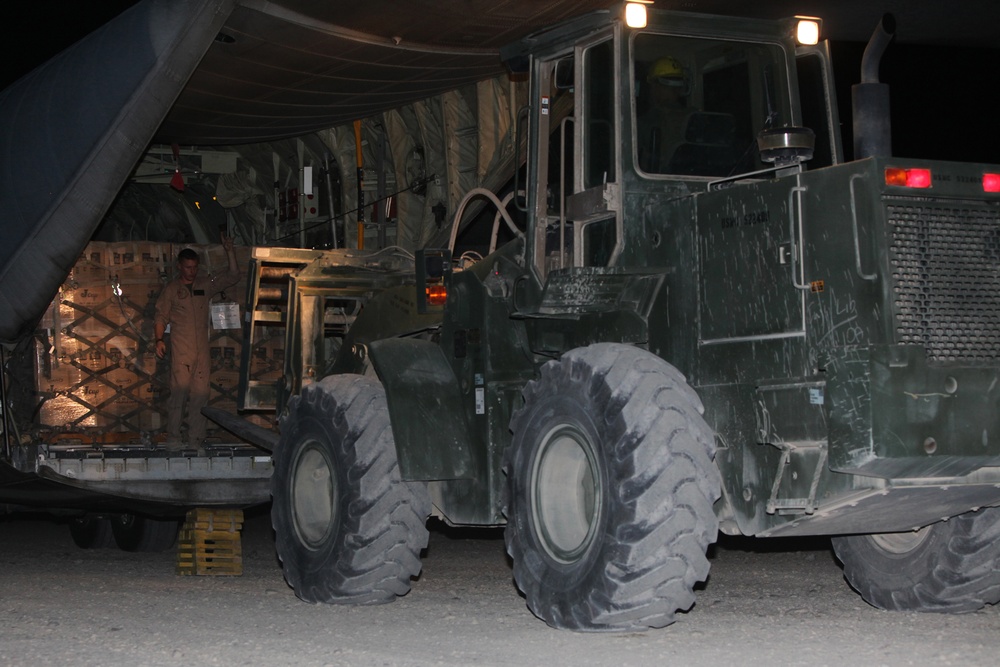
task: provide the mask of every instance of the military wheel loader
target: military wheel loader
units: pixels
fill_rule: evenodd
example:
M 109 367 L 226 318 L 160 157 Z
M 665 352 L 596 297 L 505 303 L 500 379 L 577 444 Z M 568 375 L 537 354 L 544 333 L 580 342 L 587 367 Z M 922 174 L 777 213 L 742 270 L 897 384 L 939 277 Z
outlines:
M 379 288 L 356 309 L 343 304 L 344 292 L 321 292 L 343 278 L 329 261 L 295 269 L 288 305 L 311 303 L 289 319 L 286 370 L 275 404 L 282 416 L 272 485 L 274 529 L 286 579 L 304 601 L 376 604 L 406 593 L 419 568 L 429 514 L 455 525 L 503 526 L 516 582 L 533 613 L 554 627 L 594 632 L 664 627 L 695 602 L 694 586 L 708 576 L 707 548 L 721 532 L 755 537 L 829 535 L 849 581 L 872 606 L 900 610 L 967 611 L 998 602 L 1000 586 L 1000 166 L 892 158 L 881 84 L 868 75 L 855 94 L 855 161 L 844 161 L 828 47 L 815 38 L 820 20 L 764 21 L 648 10 L 644 27 L 629 27 L 618 8 L 577 19 L 530 36 L 502 52 L 510 68 L 530 72 L 530 97 L 518 130 L 526 133 L 525 234 L 470 267 L 454 267 L 448 251 L 418 252 L 413 268 L 379 273 Z M 870 46 L 876 59 L 892 31 L 886 20 Z M 559 122 L 550 110 L 569 102 L 574 112 Z M 813 39 L 795 37 L 799 26 L 813 31 Z

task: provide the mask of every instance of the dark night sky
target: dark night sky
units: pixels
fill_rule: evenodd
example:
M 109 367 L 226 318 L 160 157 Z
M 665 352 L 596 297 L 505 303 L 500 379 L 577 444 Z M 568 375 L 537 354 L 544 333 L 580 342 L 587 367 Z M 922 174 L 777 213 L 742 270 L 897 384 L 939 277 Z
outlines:
M 934 48 L 894 43 L 888 49 L 882 63 L 881 79 L 892 86 L 893 144 L 895 154 L 901 156 L 1000 163 L 1000 132 L 991 100 L 994 91 L 1000 90 L 1000 49 Z M 8 27 L 6 39 L 0 41 L 0 89 L 5 87 L 53 54 L 57 53 L 133 4 L 138 0 L 43 0 L 33 3 L 28 0 L 15 0 L 4 4 L 4 23 Z M 850 85 L 858 81 L 863 43 L 834 42 L 832 46 L 846 151 L 850 156 Z
M 53 55 L 61 51 L 137 2 L 133 0 L 7 0 L 3 7 L 4 37 L 0 42 L 0 88 L 4 88 Z
M 892 43 L 881 61 L 880 80 L 890 85 L 894 156 L 994 163 L 1000 163 L 1000 125 L 997 121 L 994 91 L 1000 90 L 1000 49 L 944 47 L 929 47 Z M 842 124 L 850 130 L 850 86 L 860 80 L 860 64 L 865 44 L 834 41 L 832 49 Z M 851 142 L 845 134 L 844 141 L 847 157 L 851 152 Z

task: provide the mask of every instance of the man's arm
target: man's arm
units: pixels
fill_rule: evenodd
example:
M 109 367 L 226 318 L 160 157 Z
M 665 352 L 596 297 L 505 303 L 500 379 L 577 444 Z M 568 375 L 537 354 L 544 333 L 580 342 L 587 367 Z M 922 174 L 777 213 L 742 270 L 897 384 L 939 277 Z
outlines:
M 166 293 L 166 288 L 165 286 L 157 300 L 155 308 L 154 331 L 155 336 L 154 349 L 157 357 L 164 358 L 166 353 L 166 346 L 163 340 L 169 316 L 170 305 Z

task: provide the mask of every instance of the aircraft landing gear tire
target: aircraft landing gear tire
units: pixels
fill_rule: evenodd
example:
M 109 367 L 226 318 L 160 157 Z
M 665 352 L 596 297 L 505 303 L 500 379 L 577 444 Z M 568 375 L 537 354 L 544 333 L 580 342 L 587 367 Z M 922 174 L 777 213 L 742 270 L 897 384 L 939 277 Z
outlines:
M 141 552 L 152 553 L 165 551 L 173 546 L 176 540 L 179 524 L 176 520 L 167 519 L 161 520 L 130 514 L 121 514 L 110 520 L 114 541 L 121 550 L 129 552 Z
M 301 395 L 290 400 L 288 417 L 282 423 L 282 437 L 274 452 L 275 469 L 272 478 L 272 521 L 276 536 L 276 547 L 286 579 L 300 599 L 311 602 L 350 604 L 375 604 L 389 602 L 409 591 L 411 581 L 421 570 L 420 552 L 428 543 L 426 520 L 432 507 L 425 485 L 401 481 L 384 390 L 376 379 L 354 375 L 334 375 L 306 387 Z
M 110 519 L 94 515 L 85 515 L 80 517 L 75 517 L 70 520 L 69 528 L 72 539 L 77 546 L 82 549 L 99 549 L 110 548 L 115 544 Z
M 513 561 L 515 579 L 533 613 L 553 627 L 592 631 L 629 631 L 672 624 L 676 610 L 688 610 L 695 601 L 693 586 L 708 577 L 707 547 L 717 538 L 718 524 L 712 505 L 721 493 L 721 477 L 714 463 L 714 435 L 701 416 L 702 404 L 679 371 L 647 351 L 620 344 L 600 344 L 572 351 L 542 367 L 540 377 L 524 388 L 525 405 L 512 416 L 513 441 L 505 460 L 508 483 L 505 500 L 507 550 Z

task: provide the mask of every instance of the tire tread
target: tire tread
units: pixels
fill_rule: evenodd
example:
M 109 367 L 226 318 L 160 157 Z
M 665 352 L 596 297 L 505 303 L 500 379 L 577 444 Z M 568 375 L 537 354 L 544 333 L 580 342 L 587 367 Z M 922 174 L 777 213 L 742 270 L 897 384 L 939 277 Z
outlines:
M 558 360 L 543 365 L 538 378 L 523 389 L 524 406 L 512 415 L 511 430 L 516 434 L 524 429 L 533 403 L 573 385 L 586 387 L 592 405 L 606 405 L 604 416 L 615 436 L 609 447 L 615 482 L 622 492 L 612 495 L 614 522 L 602 571 L 587 591 L 570 600 L 546 592 L 544 559 L 527 549 L 509 521 L 506 533 L 507 548 L 514 564 L 514 576 L 534 613 L 554 627 L 593 631 L 627 631 L 666 626 L 674 621 L 675 611 L 689 609 L 694 603 L 693 586 L 707 577 L 709 566 L 705 550 L 717 537 L 718 523 L 712 505 L 721 494 L 721 477 L 714 463 L 714 435 L 701 416 L 703 405 L 681 373 L 661 359 L 641 349 L 618 344 L 599 344 L 571 351 Z M 504 497 L 504 510 L 510 521 L 515 501 L 509 484 Z M 505 455 L 505 469 L 513 480 L 515 464 L 512 448 Z
M 894 560 L 890 566 L 917 583 L 908 586 L 895 576 L 886 576 L 883 571 L 886 567 L 884 553 L 865 535 L 838 537 L 833 539 L 834 551 L 844 566 L 844 576 L 869 604 L 885 610 L 958 613 L 972 612 L 1000 601 L 1000 508 L 987 508 L 957 516 L 927 527 L 936 532 L 927 538 L 931 543 L 915 549 L 913 558 Z
M 410 579 L 421 571 L 420 553 L 429 540 L 426 519 L 430 512 L 430 500 L 424 485 L 403 482 L 400 477 L 384 393 L 380 384 L 373 378 L 336 374 L 308 387 L 289 402 L 288 424 L 307 417 L 325 420 L 340 437 L 340 443 L 334 443 L 337 465 L 344 466 L 347 485 L 354 497 L 341 505 L 342 517 L 340 542 L 331 561 L 317 567 L 307 559 L 294 535 L 285 490 L 282 486 L 288 480 L 276 470 L 272 483 L 272 521 L 275 527 L 277 552 L 282 563 L 286 580 L 300 598 L 307 601 L 342 604 L 376 604 L 388 602 L 410 591 Z M 274 452 L 276 462 L 281 459 L 283 449 L 293 446 L 283 438 Z

